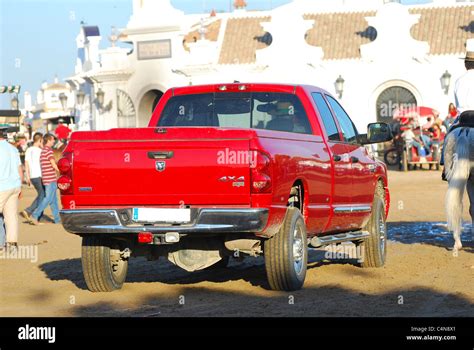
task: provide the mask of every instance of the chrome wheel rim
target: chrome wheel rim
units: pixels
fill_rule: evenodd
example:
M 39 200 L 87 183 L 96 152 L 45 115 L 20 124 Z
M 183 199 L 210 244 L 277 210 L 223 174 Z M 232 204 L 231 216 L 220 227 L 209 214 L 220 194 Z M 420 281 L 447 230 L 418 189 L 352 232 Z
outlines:
M 111 268 L 112 274 L 115 276 L 119 276 L 122 274 L 126 261 L 120 257 L 120 251 L 115 250 L 111 250 L 110 258 Z
M 304 248 L 303 235 L 302 231 L 300 227 L 298 227 L 294 229 L 293 236 L 293 243 L 292 247 L 293 255 L 293 259 L 294 269 L 297 274 L 300 274 L 303 268 L 304 256 Z
M 386 241 L 386 225 L 383 219 L 383 215 L 380 215 L 379 220 L 379 240 L 380 250 L 382 254 L 382 257 L 385 253 Z

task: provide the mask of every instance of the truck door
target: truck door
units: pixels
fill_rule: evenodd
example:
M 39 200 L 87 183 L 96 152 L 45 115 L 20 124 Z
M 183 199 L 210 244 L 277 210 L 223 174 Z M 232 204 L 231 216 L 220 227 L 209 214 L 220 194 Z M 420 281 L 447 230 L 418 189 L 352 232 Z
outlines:
M 328 224 L 325 231 L 345 231 L 351 228 L 352 187 L 352 179 L 349 149 L 343 138 L 342 134 L 338 128 L 330 109 L 326 101 L 321 93 L 316 92 L 311 94 L 318 109 L 318 115 L 321 127 L 326 134 L 327 144 L 329 148 L 328 152 L 332 158 L 330 164 L 332 168 L 332 192 L 329 199 L 332 211 Z
M 342 132 L 348 155 L 352 182 L 352 196 L 351 221 L 352 228 L 360 228 L 370 212 L 373 199 L 375 185 L 373 172 L 375 169 L 374 162 L 369 156 L 366 148 L 358 144 L 358 133 L 356 128 L 349 116 L 342 107 L 332 96 L 325 95 L 333 111 Z

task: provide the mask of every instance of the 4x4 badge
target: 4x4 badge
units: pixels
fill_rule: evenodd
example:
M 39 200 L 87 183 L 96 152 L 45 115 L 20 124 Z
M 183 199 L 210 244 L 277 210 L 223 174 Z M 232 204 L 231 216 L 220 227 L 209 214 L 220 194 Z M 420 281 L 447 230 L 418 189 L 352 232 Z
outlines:
M 166 167 L 166 162 L 162 161 L 156 161 L 155 166 L 156 170 L 160 172 L 164 171 Z

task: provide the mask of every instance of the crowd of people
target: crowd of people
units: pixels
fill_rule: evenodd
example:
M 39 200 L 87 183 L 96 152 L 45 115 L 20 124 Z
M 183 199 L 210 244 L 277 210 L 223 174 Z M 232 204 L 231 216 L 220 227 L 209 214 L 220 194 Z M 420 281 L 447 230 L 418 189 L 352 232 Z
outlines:
M 7 141 L 6 129 L 0 129 L 0 250 L 6 249 L 11 250 L 17 249 L 19 229 L 19 201 L 22 195 L 22 184 L 25 183 L 29 186 L 33 186 L 36 192 L 36 197 L 30 206 L 20 212 L 21 216 L 33 225 L 42 225 L 41 220 L 45 209 L 50 206 L 53 217 L 53 222 L 58 225 L 60 221 L 57 192 L 57 177 L 59 172 L 52 148 L 58 142 L 66 143 L 71 131 L 61 120 L 55 131 L 55 135 L 35 132 L 29 144 L 25 142 L 12 144 Z M 24 150 L 24 160 L 20 155 Z
M 434 115 L 426 119 L 426 124 L 422 125 L 417 118 L 410 118 L 403 122 L 399 120 L 394 128 L 396 132 L 395 133 L 400 135 L 400 137 L 408 148 L 415 148 L 418 156 L 422 159 L 431 155 L 434 148 L 439 150 L 442 146 L 446 135 L 448 131 L 455 122 L 458 116 L 458 112 L 454 104 L 450 102 L 448 109 L 448 114 L 445 118 L 441 118 L 439 114 L 434 113 Z

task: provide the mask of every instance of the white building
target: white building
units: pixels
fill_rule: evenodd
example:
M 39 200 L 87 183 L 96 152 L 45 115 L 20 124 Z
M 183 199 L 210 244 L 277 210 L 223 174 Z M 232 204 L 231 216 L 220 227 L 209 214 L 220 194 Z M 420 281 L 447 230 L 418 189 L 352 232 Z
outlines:
M 32 98 L 29 92 L 25 92 L 24 96 L 25 106 L 24 110 L 22 110 L 22 114 L 32 117 L 29 122 L 33 125 L 33 129 L 44 132 L 52 130 L 49 125 L 51 120 L 54 120 L 63 117 L 74 115 L 75 111 L 74 112 L 75 95 L 68 84 L 60 83 L 57 76 L 52 83 L 43 82 L 40 89 L 36 94 L 36 103 L 32 104 Z M 60 99 L 61 95 L 65 96 L 67 100 L 64 106 Z
M 77 39 L 78 53 L 75 75 L 66 80 L 74 89 L 84 91 L 86 95 L 85 103 L 81 105 L 81 128 L 106 129 L 116 127 L 146 126 L 153 109 L 161 96 L 169 87 L 193 84 L 234 82 L 268 82 L 301 83 L 321 86 L 339 97 L 360 130 L 364 130 L 367 123 L 377 120 L 390 120 L 390 115 L 384 117 L 384 108 L 392 109 L 401 103 L 413 103 L 438 109 L 444 117 L 448 104 L 453 101 L 453 82 L 465 71 L 461 58 L 474 32 L 472 17 L 474 5 L 452 0 L 437 0 L 427 5 L 407 6 L 381 0 L 297 0 L 273 10 L 253 12 L 237 9 L 231 13 L 188 15 L 172 7 L 169 0 L 133 0 L 133 11 L 127 27 L 112 37 L 112 43 L 118 40 L 132 44 L 130 50 L 113 46 L 105 50 L 99 51 L 100 33 L 97 27 L 83 27 Z M 336 91 L 335 81 L 339 78 L 340 85 L 341 91 Z

